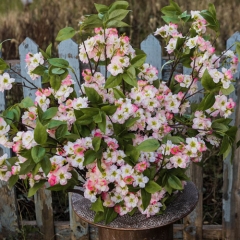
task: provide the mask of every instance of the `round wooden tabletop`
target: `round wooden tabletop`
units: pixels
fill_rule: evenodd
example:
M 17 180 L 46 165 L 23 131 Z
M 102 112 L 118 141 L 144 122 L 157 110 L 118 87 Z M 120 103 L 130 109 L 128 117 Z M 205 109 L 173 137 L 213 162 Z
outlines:
M 183 191 L 177 195 L 174 201 L 168 206 L 166 210 L 163 214 L 159 215 L 152 216 L 148 218 L 144 215 L 137 211 L 133 216 L 126 215 L 117 217 L 114 221 L 107 225 L 102 222 L 94 223 L 95 211 L 90 210 L 91 202 L 79 194 L 75 193 L 72 196 L 73 209 L 78 216 L 85 221 L 96 226 L 112 229 L 125 230 L 142 230 L 162 227 L 173 223 L 189 214 L 195 207 L 198 201 L 198 191 L 195 185 L 191 182 L 187 182 Z

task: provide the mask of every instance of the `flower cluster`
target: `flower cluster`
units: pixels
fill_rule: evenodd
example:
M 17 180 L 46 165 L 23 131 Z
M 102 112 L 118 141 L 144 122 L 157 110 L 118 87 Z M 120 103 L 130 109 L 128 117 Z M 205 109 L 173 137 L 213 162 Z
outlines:
M 78 77 L 70 74 L 69 70 L 73 71 L 66 59 L 52 58 L 49 54 L 33 53 L 26 54 L 26 62 L 29 74 L 33 81 L 38 77 L 34 72 L 44 77 L 45 88 L 37 88 L 34 100 L 27 98 L 3 112 L 0 122 L 0 143 L 4 146 L 12 149 L 16 156 L 10 160 L 6 154 L 0 158 L 0 180 L 14 182 L 19 178 L 28 180 L 33 195 L 37 188 L 48 182 L 51 190 L 65 190 L 80 186 L 84 189 L 84 196 L 92 202 L 93 209 L 100 215 L 107 209 L 116 215 L 132 214 L 137 210 L 149 216 L 161 213 L 166 208 L 165 201 L 184 188 L 187 178 L 185 172 L 191 162 L 201 162 L 204 152 L 220 145 L 229 144 L 221 150 L 224 155 L 234 141 L 235 127 L 231 126 L 228 118 L 234 110 L 235 104 L 232 99 L 227 97 L 233 90 L 233 76 L 237 68 L 238 60 L 233 51 L 227 50 L 220 56 L 216 56 L 214 47 L 204 36 L 208 24 L 202 12 L 192 11 L 190 15 L 183 14 L 179 16 L 192 23 L 189 34 L 185 36 L 178 31 L 178 24 L 170 23 L 158 29 L 155 34 L 161 36 L 166 42 L 167 53 L 178 55 L 172 62 L 172 71 L 168 82 L 158 80 L 158 70 L 153 66 L 145 62 L 146 56 L 143 52 L 134 50 L 128 37 L 124 35 L 119 36 L 117 29 L 112 27 L 102 28 L 108 21 L 94 29 L 94 34 L 80 44 L 80 60 L 90 66 L 82 71 L 84 82 L 80 85 Z M 174 74 L 178 62 L 192 69 L 190 74 Z M 4 85 L 3 89 L 9 89 L 12 82 L 8 74 L 4 72 Z M 198 103 L 191 102 L 191 97 L 201 93 L 202 100 Z M 93 15 L 89 24 L 97 18 L 95 26 L 99 23 L 98 15 Z M 81 92 L 76 92 L 74 88 L 77 83 Z M 87 26 L 87 19 L 82 28 Z M 60 35 L 61 40 L 64 33 L 66 29 Z M 125 1 L 121 1 L 121 8 Z M 104 68 L 97 68 L 102 64 Z
M 29 74 L 32 80 L 34 80 L 38 78 L 39 77 L 41 76 L 38 75 L 33 73 L 32 71 L 36 69 L 36 67 L 38 67 L 40 65 L 44 64 L 44 59 L 41 52 L 35 54 L 29 53 L 27 54 L 25 60 L 27 69 L 28 69 L 27 73 Z
M 0 73 L 0 91 L 3 92 L 5 91 L 3 90 L 10 90 L 12 87 L 12 83 L 16 82 L 15 81 L 15 79 L 10 77 L 11 76 L 7 73 L 3 73 L 2 76 Z

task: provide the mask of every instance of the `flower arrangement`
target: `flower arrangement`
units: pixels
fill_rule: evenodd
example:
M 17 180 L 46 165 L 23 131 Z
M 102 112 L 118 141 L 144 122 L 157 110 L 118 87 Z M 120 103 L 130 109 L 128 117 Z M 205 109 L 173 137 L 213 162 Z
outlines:
M 237 69 L 238 59 L 232 50 L 228 49 L 219 56 L 215 55 L 215 49 L 207 33 L 208 27 L 219 36 L 219 27 L 214 6 L 210 4 L 208 10 L 200 11 L 183 12 L 175 2 L 170 1 L 170 5 L 163 8 L 163 19 L 167 24 L 156 30 L 155 35 L 160 36 L 166 44 L 166 49 L 170 60 L 166 63 L 171 65 L 171 75 L 167 83 L 158 79 L 158 72 L 155 67 L 145 62 L 147 56 L 143 51 L 135 49 L 130 45 L 130 39 L 125 35 L 119 35 L 116 28 L 129 26 L 123 20 L 129 11 L 127 1 L 117 1 L 109 6 L 95 4 L 98 14 L 88 15 L 81 24 L 78 32 L 69 27 L 62 29 L 56 39 L 61 41 L 72 37 L 76 34 L 90 32 L 90 36 L 81 42 L 79 49 L 79 57 L 82 62 L 89 65 L 88 69 L 83 70 L 82 75 L 84 82 L 80 86 L 77 75 L 75 81 L 68 72 L 75 72 L 66 60 L 51 57 L 51 45 L 44 51 L 26 54 L 26 64 L 28 73 L 33 81 L 29 83 L 34 87 L 34 80 L 41 76 L 45 87 L 36 89 L 36 97 L 34 102 L 28 97 L 3 112 L 0 118 L 0 144 L 13 150 L 15 156 L 10 158 L 5 154 L 0 157 L 0 179 L 8 182 L 11 187 L 21 178 L 30 186 L 29 197 L 47 182 L 51 185 L 49 189 L 55 191 L 66 191 L 80 185 L 84 190 L 84 197 L 92 201 L 92 210 L 96 212 L 95 222 L 104 220 L 107 224 L 119 215 L 132 214 L 137 210 L 149 216 L 162 213 L 169 202 L 177 192 L 183 190 L 187 177 L 185 172 L 191 162 L 199 163 L 207 150 L 221 146 L 219 153 L 226 158 L 234 144 L 237 127 L 229 125 L 231 121 L 229 117 L 234 110 L 235 104 L 227 95 L 234 91 L 233 76 Z M 0 91 L 9 90 L 15 82 L 5 71 L 11 67 L 0 58 Z M 178 63 L 191 69 L 190 74 L 173 74 Z M 190 98 L 202 92 L 203 99 L 198 103 L 191 103 Z M 188 30 L 185 35 L 179 31 L 180 25 Z M 79 85 L 80 93 L 74 90 L 75 83 Z M 98 70 L 100 65 L 105 66 L 102 72 Z

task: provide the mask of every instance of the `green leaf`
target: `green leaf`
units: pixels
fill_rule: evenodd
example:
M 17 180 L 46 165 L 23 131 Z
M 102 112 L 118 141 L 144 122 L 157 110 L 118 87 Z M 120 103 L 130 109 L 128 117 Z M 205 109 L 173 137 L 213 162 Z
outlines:
M 166 15 L 170 15 L 170 16 L 175 14 L 177 15 L 181 15 L 182 13 L 180 8 L 178 4 L 172 0 L 170 0 L 170 5 L 166 6 L 161 9 L 161 12 Z
M 216 89 L 216 82 L 215 84 L 212 78 L 208 72 L 207 68 L 204 72 L 203 77 L 202 75 L 201 83 L 203 87 L 207 90 L 212 91 L 215 87 Z
M 99 137 L 94 137 L 92 141 L 92 143 L 93 147 L 96 152 L 99 150 L 101 143 L 101 138 Z
M 168 140 L 172 142 L 173 144 L 177 144 L 185 142 L 184 141 L 184 139 L 178 136 L 174 136 L 168 135 L 164 137 L 162 141 L 162 142 L 166 143 Z
M 19 162 L 18 157 L 10 157 L 12 158 L 8 158 L 6 161 L 7 166 L 8 164 L 8 169 L 11 170 L 11 168 L 18 160 Z
M 56 39 L 56 41 L 61 41 L 69 39 L 73 37 L 76 33 L 76 31 L 71 27 L 67 27 L 62 29 L 58 32 Z
M 62 80 L 61 82 L 61 80 L 59 76 L 57 75 L 53 75 L 55 76 L 50 76 L 50 84 L 52 88 L 56 91 L 60 88 Z
M 118 215 L 118 213 L 114 211 L 114 208 L 108 208 L 110 207 L 106 208 L 105 223 L 106 224 L 108 224 L 114 220 Z
M 239 129 L 235 126 L 233 126 L 229 128 L 225 133 L 227 135 L 234 141 L 236 136 L 236 134 L 238 130 Z
M 9 69 L 9 65 L 1 58 L 0 59 L 0 70 L 2 71 L 6 71 L 4 70 Z
M 92 204 L 90 209 L 96 212 L 104 212 L 103 204 L 101 198 L 102 197 L 98 197 L 96 201 L 93 203 Z
M 102 103 L 102 98 L 95 89 L 88 87 L 85 86 L 84 88 L 87 96 L 90 102 L 95 103 Z
M 43 76 L 45 72 L 46 69 L 47 71 L 47 68 L 42 65 L 37 66 L 32 72 L 31 70 L 31 72 L 38 75 Z
M 104 133 L 105 133 L 106 129 L 106 115 L 103 111 L 102 113 L 101 111 L 102 121 L 98 123 L 98 126 L 100 130 Z
M 186 13 L 188 12 L 186 11 L 184 12 L 180 15 L 178 17 L 186 23 L 187 22 L 191 19 L 191 15 Z
M 119 89 L 113 88 L 114 96 L 114 98 L 118 99 L 123 98 L 124 100 L 125 96 L 123 93 L 123 91 L 122 93 Z
M 116 111 L 118 107 L 114 105 L 109 105 L 101 107 L 101 110 L 105 112 L 108 116 L 112 116 Z
M 49 45 L 46 50 L 46 54 L 50 57 L 51 57 L 52 51 L 52 43 L 50 44 Z
M 234 84 L 230 84 L 230 85 L 228 89 L 224 89 L 222 86 L 220 90 L 224 95 L 228 95 L 235 91 L 235 89 L 233 85 Z
M 208 9 L 209 11 L 216 20 L 216 10 L 214 4 L 210 3 L 209 2 Z
M 49 59 L 48 60 L 49 64 L 51 64 L 53 66 L 61 68 L 68 68 L 69 64 L 69 62 L 67 60 L 58 58 L 51 58 Z
M 159 142 L 157 141 L 159 140 L 153 139 L 148 139 L 139 144 L 136 148 L 141 151 L 146 152 L 153 152 L 157 150 L 160 146 Z
M 28 108 L 34 106 L 34 104 L 33 100 L 29 97 L 25 97 L 21 102 L 19 105 L 20 108 Z
M 68 133 L 68 128 L 67 124 L 62 124 L 64 125 L 60 125 L 57 129 L 55 133 L 56 139 L 59 139 L 65 137 Z
M 176 48 L 175 47 L 176 50 L 180 50 L 185 42 L 185 38 L 178 37 L 177 39 Z
M 136 122 L 136 121 L 140 119 L 140 117 L 136 117 L 134 118 L 130 118 L 125 122 L 125 126 L 128 127 L 128 128 L 133 126 Z
M 214 16 L 211 12 L 207 10 L 204 10 L 200 12 L 200 14 L 208 23 L 208 27 L 212 29 L 216 32 L 219 32 L 220 25 L 218 20 Z M 214 11 L 212 7 L 210 10 L 213 11 Z
M 111 75 L 110 78 L 109 76 L 105 84 L 104 88 L 106 89 L 115 87 L 119 85 L 122 81 L 122 75 L 120 74 L 116 76 Z
M 131 212 L 129 212 L 127 213 L 131 216 L 133 216 L 136 211 L 137 211 L 137 207 L 133 208 Z
M 41 162 L 41 166 L 43 170 L 43 172 L 46 174 L 44 175 L 48 175 L 48 174 L 50 171 L 52 167 L 51 162 L 48 156 L 46 154 Z
M 144 176 L 146 176 L 151 180 L 153 180 L 155 176 L 156 172 L 156 167 L 155 166 L 151 166 L 151 167 L 146 169 L 143 173 Z
M 96 223 L 100 222 L 104 220 L 105 214 L 102 212 L 97 212 L 95 215 L 94 219 L 94 223 Z
M 65 69 L 56 67 L 57 68 L 52 68 L 51 71 L 52 74 L 60 75 L 64 73 L 65 73 L 66 70 Z
M 12 188 L 16 183 L 18 181 L 19 177 L 18 175 L 13 175 L 9 178 L 8 183 L 9 187 Z
M 84 161 L 83 166 L 85 166 L 92 163 L 96 160 L 97 156 L 97 153 L 93 150 L 87 150 L 84 154 Z
M 240 42 L 235 42 L 236 46 L 236 52 L 238 56 L 239 58 L 240 56 Z
M 88 16 L 81 25 L 81 30 L 89 28 L 88 29 L 94 28 L 101 27 L 103 26 L 101 18 L 100 20 L 97 14 L 93 14 L 89 16 Z
M 118 21 L 120 21 L 124 19 L 129 12 L 129 10 L 121 9 L 118 9 L 114 10 L 110 13 L 108 18 L 110 19 L 106 22 L 109 22 L 113 20 Z
M 28 174 L 29 172 L 33 170 L 33 168 L 37 165 L 34 163 L 30 160 L 31 161 L 26 161 L 22 164 L 20 164 L 21 168 L 19 174 L 20 175 Z
M 162 18 L 165 22 L 169 24 L 170 23 L 179 23 L 179 19 L 178 16 L 174 15 L 176 16 L 171 16 L 167 15 L 169 16 L 162 16 Z
M 49 57 L 47 53 L 43 50 L 41 48 L 39 49 L 42 54 L 42 56 L 45 58 L 43 59 L 48 59 Z
M 95 117 L 94 115 L 93 117 L 93 121 L 96 123 L 101 123 L 102 121 L 102 115 L 100 110 L 97 115 L 96 113 Z
M 198 109 L 201 110 L 206 110 L 210 108 L 214 105 L 215 101 L 215 95 L 214 93 L 210 93 L 208 94 L 204 97 L 202 101 L 199 105 Z
M 64 121 L 56 120 L 52 120 L 48 123 L 48 127 L 46 128 L 50 129 L 58 127 L 61 125 L 66 124 L 66 122 Z
M 228 128 L 225 124 L 217 122 L 213 122 L 211 126 L 213 130 L 218 131 L 225 132 L 229 129 Z
M 213 119 L 212 124 L 219 123 L 221 123 L 227 125 L 231 123 L 232 121 L 232 119 L 230 118 L 220 118 L 215 120 L 214 121 Z
M 94 5 L 96 9 L 99 13 L 102 13 L 108 11 L 109 7 L 105 5 L 101 4 L 98 4 L 94 3 Z
M 33 196 L 37 191 L 38 190 L 44 185 L 45 181 L 46 180 L 40 180 L 39 182 L 35 183 L 33 187 L 29 189 L 28 196 L 29 197 Z
M 36 128 L 34 130 L 34 140 L 39 144 L 44 144 L 47 140 L 48 134 L 46 130 L 46 127 L 42 125 L 40 121 L 38 119 L 36 126 Z
M 97 166 L 101 173 L 105 172 L 104 171 L 104 169 L 102 167 L 101 163 L 101 159 L 98 158 L 97 161 Z
M 141 189 L 141 194 L 142 200 L 143 210 L 145 210 L 148 206 L 150 202 L 151 198 L 151 193 L 147 192 L 145 189 Z
M 228 150 L 229 144 L 229 139 L 227 135 L 224 135 L 223 140 L 222 138 L 222 143 L 220 148 L 219 155 L 221 155 Z
M 168 178 L 168 183 L 170 186 L 171 187 L 174 189 L 178 190 L 182 190 L 183 188 L 182 184 L 180 180 L 177 176 L 173 175 L 170 175 Z
M 34 176 L 38 173 L 41 166 L 40 163 L 37 163 L 33 169 L 32 172 L 33 176 Z
M 45 148 L 42 147 L 38 145 L 36 146 L 34 146 L 31 150 L 31 154 L 32 158 L 36 164 L 37 163 L 40 162 L 44 157 L 46 152 Z
M 126 157 L 124 158 L 123 158 L 126 163 L 133 167 L 135 166 L 135 164 L 130 157 Z
M 223 160 L 227 158 L 230 153 L 232 149 L 230 144 L 228 144 L 228 148 L 227 149 L 223 154 Z
M 130 157 L 133 162 L 136 163 L 138 160 L 140 155 L 140 151 L 134 146 L 130 144 L 127 144 L 125 148 L 125 154 Z
M 122 76 L 122 77 L 126 83 L 127 83 L 132 86 L 137 87 L 137 81 L 136 77 L 129 76 L 131 75 L 127 72 L 128 73 L 124 73 Z
M 146 54 L 140 54 L 136 56 L 131 60 L 131 65 L 136 68 L 140 67 L 145 63 L 146 59 L 146 56 L 147 58 Z
M 58 108 L 56 107 L 52 107 L 48 109 L 43 113 L 42 118 L 42 120 L 50 119 L 54 117 L 56 114 L 58 110 Z
M 145 190 L 149 193 L 153 194 L 162 190 L 162 187 L 157 184 L 156 182 L 151 180 L 151 181 L 148 182 L 145 187 Z
M 127 9 L 129 5 L 130 4 L 126 1 L 115 1 L 114 3 L 110 5 L 109 9 L 109 13 L 110 13 L 115 10 L 118 9 Z

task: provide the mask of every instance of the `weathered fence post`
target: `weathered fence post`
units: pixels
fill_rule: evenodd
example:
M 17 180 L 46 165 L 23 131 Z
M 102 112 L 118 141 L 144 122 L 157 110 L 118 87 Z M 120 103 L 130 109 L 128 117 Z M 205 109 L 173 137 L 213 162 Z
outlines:
M 71 70 L 70 69 L 70 74 L 75 81 L 75 89 L 78 96 L 80 95 L 80 73 L 81 75 L 80 69 L 80 65 L 78 53 L 78 46 L 72 39 L 61 42 L 58 47 L 58 49 L 59 57 L 64 59 L 68 61 L 70 66 L 72 67 L 75 73 L 71 72 Z M 71 240 L 88 240 L 89 238 L 88 223 L 85 222 L 80 219 L 73 211 L 71 198 L 72 198 L 72 193 L 69 193 L 69 208 L 70 218 L 71 236 Z
M 13 237 L 16 235 L 18 227 L 17 206 L 15 192 L 14 187 L 10 190 L 7 183 L 3 181 L 0 181 L 0 238 L 2 239 L 6 237 Z M 6 107 L 6 101 L 5 94 L 4 92 L 0 92 L 0 112 L 4 111 Z M 0 156 L 7 153 L 8 157 L 11 157 L 11 150 L 7 148 L 3 147 L 0 147 Z M 0 50 L 0 57 L 2 56 L 2 52 Z
M 54 231 L 53 216 L 52 203 L 51 192 L 47 190 L 43 189 L 39 189 L 37 193 L 35 194 L 34 198 L 35 204 L 36 218 L 37 224 L 40 229 L 40 230 L 43 235 L 43 239 L 46 240 L 53 240 L 54 238 Z M 38 52 L 38 48 L 37 44 L 27 37 L 19 47 L 20 58 L 21 74 L 24 77 L 30 81 L 32 81 L 28 74 L 27 75 L 25 59 L 27 53 L 32 52 L 32 53 L 36 53 Z M 34 102 L 35 98 L 35 95 L 36 89 L 30 89 L 24 86 L 23 91 L 24 97 L 30 97 Z M 41 86 L 41 79 L 39 78 L 33 81 L 33 82 L 36 86 L 40 88 Z M 28 83 L 29 82 L 22 80 L 24 82 L 26 86 L 31 87 L 33 86 Z
M 158 78 L 161 79 L 162 77 L 161 69 L 162 65 L 162 50 L 160 42 L 151 34 L 145 39 L 145 40 L 141 42 L 141 49 L 147 54 L 146 63 L 148 63 L 152 65 L 157 68 L 158 72 Z
M 8 184 L 7 182 L 1 181 L 0 182 L 0 239 L 2 239 L 6 237 L 13 237 L 17 235 L 18 224 L 17 209 L 16 197 L 14 188 L 10 189 L 9 190 Z M 4 93 L 0 93 L 0 111 L 3 111 L 5 108 L 5 98 Z M 10 156 L 11 158 L 11 150 L 7 148 L 1 147 L 0 150 L 0 155 L 1 157 L 3 154 L 7 154 L 9 158 Z
M 223 194 L 223 221 L 222 240 L 231 240 L 240 239 L 240 178 L 240 160 L 239 162 L 240 154 L 240 147 L 235 151 L 232 162 L 231 164 L 231 156 L 224 160 L 223 179 L 224 179 Z M 232 115 L 232 125 L 236 125 L 239 129 L 240 117 L 240 83 L 240 64 L 238 64 L 238 72 L 233 76 L 236 80 L 236 91 L 230 95 L 236 103 L 236 107 L 234 112 Z M 227 44 L 227 49 L 232 46 L 235 42 L 240 41 L 240 33 L 237 32 L 228 39 Z M 240 133 L 238 128 L 237 140 L 240 140 Z M 230 50 L 234 50 L 237 46 L 233 46 Z

